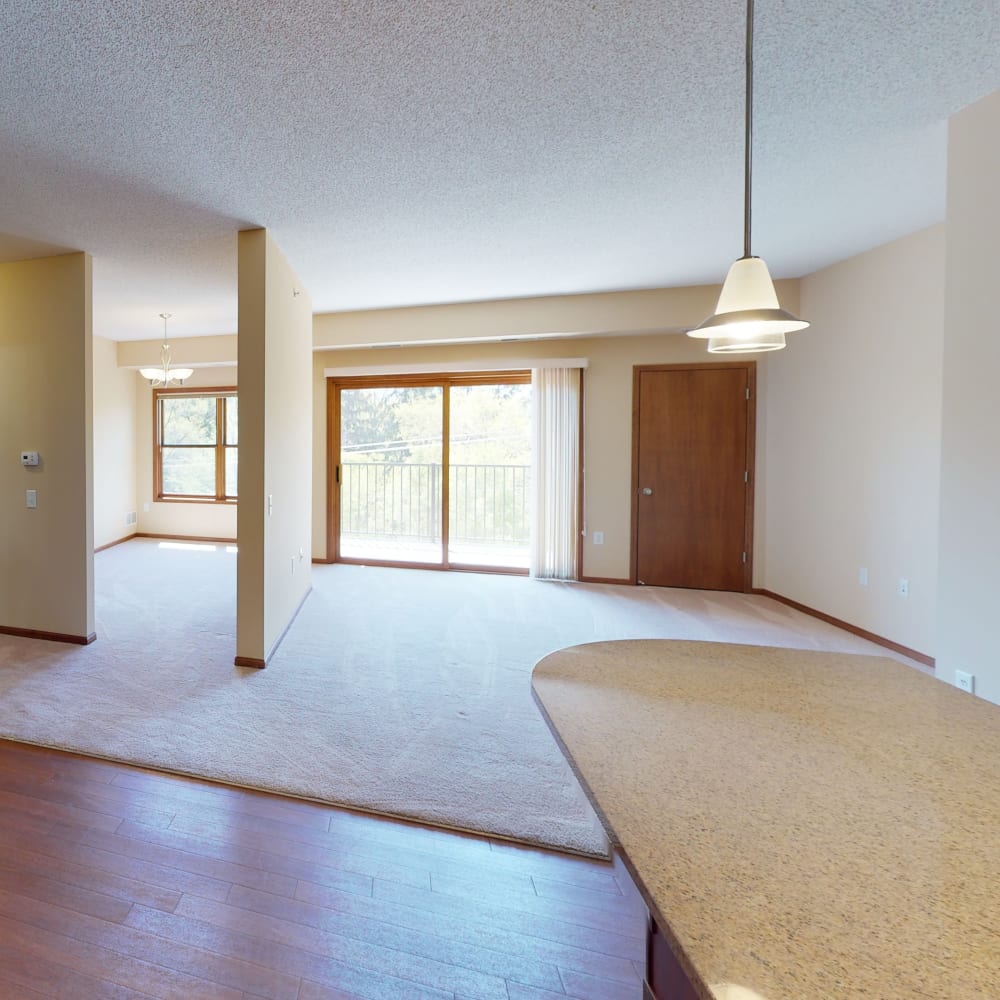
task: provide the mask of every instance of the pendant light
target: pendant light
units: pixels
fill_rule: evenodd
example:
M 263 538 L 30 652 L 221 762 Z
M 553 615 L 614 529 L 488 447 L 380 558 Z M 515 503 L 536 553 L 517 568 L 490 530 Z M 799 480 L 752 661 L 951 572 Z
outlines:
M 170 349 L 167 340 L 167 321 L 172 314 L 160 313 L 164 326 L 164 341 L 161 348 L 161 368 L 143 368 L 139 370 L 142 377 L 148 380 L 151 386 L 167 386 L 173 383 L 181 384 L 193 374 L 193 368 L 170 368 Z
M 757 353 L 785 348 L 785 334 L 806 328 L 809 324 L 780 307 L 771 277 L 765 262 L 751 252 L 751 210 L 754 0 L 747 0 L 746 39 L 746 71 L 744 173 L 744 253 L 729 269 L 714 313 L 687 334 L 693 338 L 708 339 L 708 352 L 713 353 Z

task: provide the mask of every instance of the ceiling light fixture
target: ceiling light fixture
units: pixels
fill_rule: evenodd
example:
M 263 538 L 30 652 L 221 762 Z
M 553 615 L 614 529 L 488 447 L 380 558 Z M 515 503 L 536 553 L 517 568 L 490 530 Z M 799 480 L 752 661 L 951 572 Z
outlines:
M 193 368 L 170 368 L 170 349 L 167 340 L 167 321 L 172 314 L 160 313 L 164 326 L 164 341 L 161 348 L 161 368 L 140 368 L 140 374 L 143 378 L 148 380 L 151 386 L 167 386 L 173 383 L 181 384 L 193 374 Z
M 708 349 L 709 353 L 757 353 L 785 348 L 785 334 L 807 328 L 809 324 L 780 307 L 775 289 L 765 261 L 751 253 L 751 213 L 754 0 L 747 0 L 746 39 L 746 77 L 744 155 L 744 255 L 732 264 L 726 278 L 714 313 L 687 334 L 692 337 L 709 340 Z

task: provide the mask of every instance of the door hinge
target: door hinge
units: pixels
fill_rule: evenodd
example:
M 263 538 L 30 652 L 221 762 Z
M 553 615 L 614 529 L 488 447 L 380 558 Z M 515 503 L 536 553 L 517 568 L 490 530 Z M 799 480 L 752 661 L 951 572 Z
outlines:
M 335 480 L 336 484 L 340 484 L 340 465 L 338 464 L 335 468 Z
M 742 554 L 742 563 L 746 565 L 747 559 L 747 553 L 745 550 Z
M 748 470 L 744 470 L 744 483 L 748 483 Z
M 750 389 L 748 386 L 746 389 L 746 399 L 749 401 L 751 397 Z

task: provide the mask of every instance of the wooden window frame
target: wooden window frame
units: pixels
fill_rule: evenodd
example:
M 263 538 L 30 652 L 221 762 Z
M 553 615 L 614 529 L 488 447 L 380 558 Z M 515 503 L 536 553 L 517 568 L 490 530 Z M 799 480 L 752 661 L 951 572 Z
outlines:
M 239 446 L 226 444 L 226 398 L 238 398 L 237 387 L 232 386 L 196 388 L 158 388 L 153 390 L 153 447 L 154 501 L 169 503 L 219 503 L 233 505 L 238 504 L 238 496 L 225 495 L 225 461 L 227 449 Z M 171 397 L 194 398 L 216 398 L 216 440 L 214 445 L 167 445 L 173 448 L 213 448 L 215 455 L 215 477 L 216 491 L 215 496 L 163 493 L 161 426 L 162 412 L 161 400 Z

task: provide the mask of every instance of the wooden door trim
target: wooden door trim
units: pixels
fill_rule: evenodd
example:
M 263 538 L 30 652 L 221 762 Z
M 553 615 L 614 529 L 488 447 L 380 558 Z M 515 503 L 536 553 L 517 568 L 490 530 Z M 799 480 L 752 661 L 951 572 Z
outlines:
M 745 549 L 747 556 L 744 572 L 744 580 L 743 593 L 749 593 L 753 590 L 754 528 L 755 463 L 756 426 L 756 409 L 757 399 L 756 376 L 757 370 L 755 361 L 748 362 L 748 384 L 749 394 L 746 431 L 747 437 L 746 453 L 747 457 L 747 482 L 745 514 Z
M 641 375 L 648 372 L 699 370 L 741 369 L 746 371 L 749 394 L 746 428 L 747 489 L 745 499 L 745 520 L 744 543 L 747 558 L 743 573 L 743 593 L 752 591 L 753 565 L 755 469 L 756 411 L 756 361 L 735 362 L 706 362 L 633 366 L 632 409 L 632 464 L 631 483 L 630 572 L 629 583 L 638 586 L 638 501 L 639 479 L 639 395 Z

